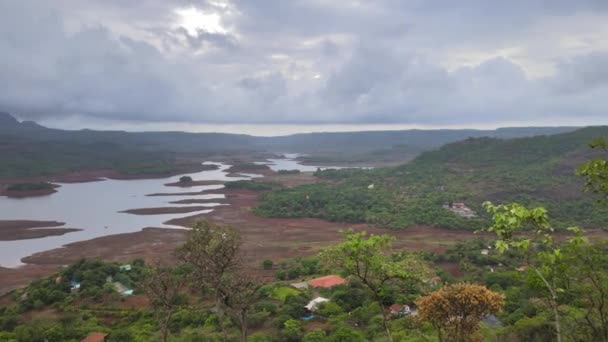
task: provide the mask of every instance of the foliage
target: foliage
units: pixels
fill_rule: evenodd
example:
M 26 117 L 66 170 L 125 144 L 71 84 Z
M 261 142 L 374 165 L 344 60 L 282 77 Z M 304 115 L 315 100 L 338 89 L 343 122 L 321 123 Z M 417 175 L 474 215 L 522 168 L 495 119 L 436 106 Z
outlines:
M 276 286 L 271 297 L 279 300 L 283 302 L 285 302 L 288 297 L 291 296 L 296 296 L 300 294 L 300 291 L 297 290 L 293 288 L 286 286 Z
M 234 181 L 226 182 L 224 186 L 228 189 L 241 189 L 255 191 L 265 191 L 279 189 L 281 188 L 281 185 L 277 183 L 265 182 L 256 181 L 250 180 L 240 180 L 238 181 Z
M 272 269 L 272 268 L 274 264 L 272 260 L 267 259 L 263 261 L 262 264 L 263 269 L 268 270 Z
M 420 319 L 431 323 L 438 331 L 440 340 L 456 341 L 460 342 L 480 340 L 479 331 L 479 324 L 484 317 L 491 314 L 497 314 L 502 308 L 504 304 L 504 296 L 489 290 L 484 286 L 462 283 L 446 286 L 418 300 L 417 305 Z
M 21 183 L 13 184 L 7 187 L 8 192 L 9 191 L 32 191 L 45 190 L 49 190 L 54 188 L 54 185 L 48 182 L 38 182 L 36 183 Z
M 585 144 L 594 136 L 608 135 L 607 127 L 591 127 L 564 134 L 515 139 L 475 138 L 447 145 L 435 151 L 425 152 L 408 164 L 394 168 L 362 169 L 318 170 L 314 175 L 333 181 L 278 190 L 260 196 L 262 201 L 254 211 L 258 215 L 268 217 L 312 217 L 335 221 L 355 223 L 363 222 L 390 228 L 404 228 L 416 224 L 437 226 L 446 228 L 479 229 L 491 223 L 489 217 L 483 213 L 482 203 L 486 200 L 521 203 L 526 206 L 541 206 L 554 213 L 554 227 L 561 230 L 576 224 L 585 227 L 608 227 L 608 209 L 590 205 L 594 202 L 581 194 L 579 190 L 583 185 L 573 171 L 573 162 L 589 155 Z M 441 205 L 452 202 L 463 202 L 477 213 L 478 217 L 467 219 L 444 209 Z M 600 173 L 602 160 L 598 160 L 588 167 L 586 174 L 601 178 L 607 176 Z
M 428 274 L 426 266 L 419 258 L 412 254 L 402 253 L 396 258 L 390 255 L 392 238 L 387 235 L 369 235 L 365 232 L 355 232 L 351 230 L 343 233 L 345 240 L 336 246 L 325 248 L 321 253 L 321 258 L 327 266 L 336 268 L 348 275 L 357 278 L 371 293 L 380 306 L 383 307 L 384 301 L 385 287 L 394 281 L 418 281 L 425 278 Z M 383 314 L 383 325 L 389 339 L 391 339 L 391 334 L 385 317 Z
M 188 183 L 193 182 L 193 181 L 192 177 L 188 176 L 183 176 L 179 178 L 179 182 L 182 183 Z
M 168 329 L 170 321 L 173 315 L 186 301 L 185 296 L 180 292 L 186 281 L 185 277 L 181 274 L 177 273 L 175 269 L 158 265 L 147 273 L 145 278 L 142 282 L 141 286 L 143 291 L 147 296 L 157 315 L 161 329 L 162 341 L 166 342 L 168 338 Z
M 608 160 L 604 158 L 596 158 L 586 162 L 577 169 L 577 173 L 585 179 L 586 185 L 586 190 L 600 195 L 599 202 L 608 202 Z M 600 138 L 593 141 L 590 145 L 591 148 L 603 150 L 604 152 L 608 152 L 608 144 L 605 138 Z

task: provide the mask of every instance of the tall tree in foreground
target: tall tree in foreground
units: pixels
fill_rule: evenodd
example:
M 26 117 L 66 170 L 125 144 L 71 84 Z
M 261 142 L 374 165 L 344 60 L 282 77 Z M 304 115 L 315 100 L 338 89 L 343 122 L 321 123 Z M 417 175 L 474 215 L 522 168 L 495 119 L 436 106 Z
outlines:
M 509 249 L 514 249 L 523 254 L 527 264 L 541 281 L 547 293 L 547 299 L 553 315 L 556 341 L 561 342 L 562 338 L 559 309 L 558 294 L 566 291 L 558 285 L 558 267 L 565 265 L 561 245 L 555 242 L 553 236 L 554 231 L 549 222 L 547 210 L 541 207 L 529 209 L 517 203 L 494 205 L 490 202 L 485 202 L 484 206 L 488 212 L 492 214 L 493 224 L 486 230 L 497 235 L 495 246 L 499 253 L 503 253 Z M 579 246 L 586 243 L 586 239 L 582 235 L 583 231 L 579 228 L 574 227 L 567 229 L 574 235 L 563 244 L 563 246 Z M 533 234 L 520 234 L 527 229 Z
M 214 293 L 219 323 L 225 342 L 227 339 L 227 333 L 224 322 L 225 310 L 224 300 L 226 295 L 225 285 L 241 268 L 242 261 L 239 251 L 242 239 L 239 233 L 233 227 L 214 224 L 206 221 L 196 223 L 190 232 L 187 240 L 176 252 L 177 256 L 183 261 L 193 267 L 192 281 L 195 286 L 203 292 L 210 290 Z
M 243 342 L 247 342 L 248 336 L 248 314 L 252 306 L 259 298 L 259 290 L 261 282 L 254 277 L 249 275 L 244 271 L 232 274 L 226 278 L 218 290 L 222 298 L 222 304 L 226 307 L 226 311 L 230 314 L 237 323 L 241 331 L 241 338 Z
M 446 286 L 421 298 L 417 301 L 418 313 L 420 319 L 431 323 L 438 331 L 440 341 L 468 342 L 481 340 L 479 333 L 479 324 L 483 318 L 489 315 L 498 313 L 504 305 L 504 296 L 489 290 L 483 286 L 471 284 L 461 283 Z
M 168 338 L 168 326 L 173 315 L 178 308 L 186 302 L 185 297 L 181 291 L 186 282 L 186 278 L 171 267 L 164 267 L 159 264 L 152 268 L 146 276 L 141 284 L 141 288 L 148 298 L 156 314 L 161 331 L 162 341 L 166 342 Z
M 411 280 L 416 281 L 424 279 L 429 273 L 425 263 L 413 254 L 402 253 L 398 259 L 393 259 L 391 255 L 392 251 L 392 237 L 387 235 L 369 235 L 365 232 L 355 232 L 351 230 L 343 232 L 345 241 L 335 246 L 325 248 L 321 253 L 321 258 L 327 266 L 338 269 L 349 275 L 356 277 L 371 293 L 382 310 L 383 326 L 390 342 L 392 338 L 388 324 L 383 303 L 383 294 L 384 288 L 389 282 L 401 280 Z

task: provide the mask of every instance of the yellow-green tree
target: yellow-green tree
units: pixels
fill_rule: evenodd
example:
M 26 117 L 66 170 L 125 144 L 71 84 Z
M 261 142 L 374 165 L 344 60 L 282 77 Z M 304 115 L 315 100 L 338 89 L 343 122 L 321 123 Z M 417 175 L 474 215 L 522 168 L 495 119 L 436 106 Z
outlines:
M 479 324 L 485 316 L 498 313 L 504 305 L 504 295 L 488 290 L 485 286 L 463 283 L 446 286 L 421 298 L 417 302 L 419 319 L 430 323 L 437 329 L 440 341 L 449 341 L 460 342 L 477 341 L 481 339 L 479 332 Z

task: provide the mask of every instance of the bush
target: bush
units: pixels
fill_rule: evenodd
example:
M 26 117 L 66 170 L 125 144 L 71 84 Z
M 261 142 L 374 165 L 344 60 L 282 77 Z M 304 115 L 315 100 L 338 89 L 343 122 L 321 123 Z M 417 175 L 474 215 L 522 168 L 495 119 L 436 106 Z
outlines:
M 273 265 L 273 261 L 267 259 L 262 262 L 262 265 L 263 269 L 268 270 L 272 269 Z
M 180 176 L 179 182 L 184 183 L 188 183 L 193 182 L 193 179 L 189 176 L 182 176 L 181 178 Z
M 323 342 L 327 340 L 327 336 L 326 334 L 323 330 L 317 329 L 313 331 L 306 334 L 303 339 L 303 342 Z
M 288 341 L 299 341 L 303 334 L 301 321 L 293 319 L 288 319 L 284 324 L 282 332 L 283 337 Z
M 51 183 L 45 182 L 40 182 L 36 183 L 21 183 L 10 185 L 7 189 L 7 190 L 12 191 L 27 191 L 48 190 L 53 189 L 54 187 Z
M 280 189 L 282 187 L 280 184 L 268 182 L 261 182 L 249 180 L 241 180 L 228 182 L 224 183 L 226 189 L 242 189 L 254 191 L 264 191 Z

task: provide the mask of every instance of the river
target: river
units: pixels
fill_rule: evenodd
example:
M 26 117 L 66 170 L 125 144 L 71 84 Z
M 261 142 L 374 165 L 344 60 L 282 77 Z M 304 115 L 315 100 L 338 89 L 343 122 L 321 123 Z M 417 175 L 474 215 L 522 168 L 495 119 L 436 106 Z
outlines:
M 106 180 L 95 182 L 62 184 L 56 193 L 48 196 L 19 199 L 0 197 L 0 220 L 28 220 L 65 222 L 64 228 L 77 228 L 82 230 L 57 236 L 11 241 L 0 241 L 0 267 L 15 267 L 21 265 L 21 258 L 40 252 L 61 247 L 66 244 L 116 234 L 135 232 L 147 227 L 154 227 L 184 229 L 181 227 L 164 224 L 171 219 L 210 212 L 221 203 L 192 204 L 191 206 L 205 206 L 210 209 L 186 213 L 150 215 L 136 215 L 120 212 L 126 210 L 140 208 L 173 207 L 185 207 L 190 205 L 169 203 L 181 199 L 207 199 L 224 198 L 224 194 L 205 194 L 182 196 L 146 196 L 153 193 L 168 193 L 191 192 L 220 189 L 224 185 L 213 185 L 195 186 L 188 188 L 169 188 L 163 184 L 177 182 L 182 175 L 160 179 L 124 180 Z M 242 175 L 245 177 L 227 177 L 226 169 L 231 165 L 215 163 L 204 163 L 218 165 L 219 169 L 186 174 L 196 181 L 230 181 L 248 179 L 256 175 Z M 285 159 L 268 159 L 268 164 L 273 170 L 288 169 L 297 169 L 301 171 L 314 171 L 318 167 L 302 165 L 292 159 L 296 155 L 286 155 Z

